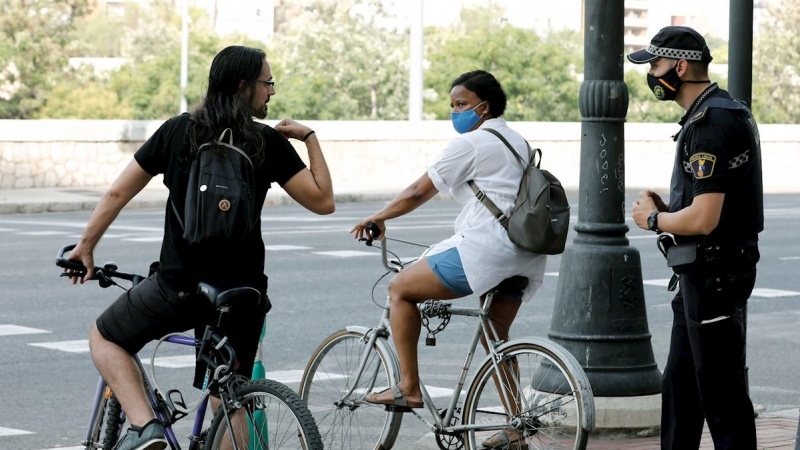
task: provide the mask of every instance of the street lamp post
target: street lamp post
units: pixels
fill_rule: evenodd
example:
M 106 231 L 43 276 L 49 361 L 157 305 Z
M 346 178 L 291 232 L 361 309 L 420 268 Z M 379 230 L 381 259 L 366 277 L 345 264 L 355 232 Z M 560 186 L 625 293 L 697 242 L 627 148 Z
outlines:
M 576 356 L 587 373 L 594 393 L 598 397 L 650 396 L 661 392 L 661 375 L 655 362 L 646 315 L 639 252 L 630 246 L 625 234 L 630 230 L 625 223 L 625 187 L 624 126 L 628 105 L 628 91 L 623 79 L 623 36 L 624 2 L 616 0 L 585 0 L 584 77 L 579 96 L 582 127 L 578 221 L 574 228 L 578 234 L 562 256 L 553 315 L 549 336 Z
M 186 94 L 188 82 L 188 54 L 189 32 L 189 17 L 188 10 L 189 0 L 184 0 L 182 7 L 182 22 L 181 45 L 181 62 L 180 85 L 180 109 L 179 114 L 188 110 Z
M 411 0 L 410 41 L 409 97 L 409 121 L 418 121 L 422 120 L 423 110 L 423 100 L 422 96 L 423 86 L 423 43 L 424 39 L 423 34 L 423 0 Z

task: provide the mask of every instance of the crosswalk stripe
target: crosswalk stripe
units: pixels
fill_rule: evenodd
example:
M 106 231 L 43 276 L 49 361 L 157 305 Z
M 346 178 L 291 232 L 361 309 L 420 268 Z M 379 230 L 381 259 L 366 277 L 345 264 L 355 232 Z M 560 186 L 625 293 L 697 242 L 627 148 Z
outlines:
M 0 232 L 14 232 L 18 231 L 17 229 L 7 228 L 0 228 Z
M 301 246 L 289 245 L 265 245 L 265 251 L 277 251 L 300 250 L 309 250 L 313 248 L 311 247 Z
M 75 446 L 71 447 L 56 447 L 48 449 L 40 449 L 43 450 L 85 450 L 85 447 L 83 446 Z
M 331 256 L 345 258 L 351 257 L 368 256 L 376 256 L 380 254 L 376 252 L 371 252 L 348 250 L 343 250 L 341 251 L 333 251 L 315 252 L 311 252 L 314 254 L 326 256 Z
M 160 242 L 163 240 L 163 236 L 150 236 L 150 237 L 128 238 L 124 238 L 123 240 L 131 242 Z
M 5 325 L 0 325 L 0 336 L 21 335 L 27 334 L 31 334 L 50 333 L 51 331 L 33 328 L 27 327 L 8 324 L 3 324 Z
M 69 234 L 72 232 L 66 231 L 21 231 L 16 233 L 20 235 L 38 236 L 42 236 L 63 235 Z
M 193 355 L 181 355 L 179 356 L 161 357 L 155 358 L 154 363 L 155 367 L 172 368 L 178 368 L 195 367 L 196 357 Z M 151 362 L 151 358 L 142 358 L 142 363 L 149 365 Z
M 764 288 L 754 288 L 752 294 L 752 296 L 772 298 L 777 297 L 781 297 L 796 296 L 800 295 L 800 292 L 789 291 L 783 290 Z
M 56 350 L 72 353 L 84 353 L 89 352 L 89 347 L 88 340 L 84 339 L 84 340 L 63 341 L 57 342 L 35 343 L 30 343 L 27 345 L 33 346 Z
M 19 435 L 34 434 L 33 432 L 22 430 L 8 428 L 0 427 L 0 437 L 11 436 Z

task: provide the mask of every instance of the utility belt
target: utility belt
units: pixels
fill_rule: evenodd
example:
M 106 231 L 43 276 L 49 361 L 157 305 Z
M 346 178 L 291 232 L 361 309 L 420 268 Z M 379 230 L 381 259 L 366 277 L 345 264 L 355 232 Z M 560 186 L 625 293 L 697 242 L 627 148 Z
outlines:
M 709 284 L 724 284 L 724 280 L 736 279 L 751 272 L 760 258 L 756 239 L 735 240 L 724 242 L 716 242 L 705 236 L 688 240 L 684 238 L 679 238 L 682 242 L 677 244 L 672 235 L 663 234 L 657 238 L 658 247 L 667 260 L 668 267 L 672 268 L 674 274 L 668 285 L 668 290 L 672 291 L 676 288 L 679 275 L 689 272 L 703 273 L 709 280 Z M 720 285 L 714 289 L 720 291 L 725 287 Z

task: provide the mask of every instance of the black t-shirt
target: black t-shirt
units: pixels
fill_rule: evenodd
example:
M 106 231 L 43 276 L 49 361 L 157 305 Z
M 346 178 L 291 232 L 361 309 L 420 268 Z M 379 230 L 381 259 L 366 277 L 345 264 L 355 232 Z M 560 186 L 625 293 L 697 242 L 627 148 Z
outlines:
M 763 197 L 760 140 L 756 123 L 749 111 L 735 102 L 727 92 L 721 89 L 715 89 L 704 98 L 698 98 L 699 105 L 694 105 L 688 111 L 695 111 L 683 118 L 681 123 L 685 123 L 676 158 L 677 167 L 672 184 L 672 194 L 679 198 L 671 198 L 670 211 L 677 211 L 691 204 L 694 197 L 708 193 L 725 193 L 719 225 L 708 237 L 713 241 L 724 242 L 757 240 L 757 234 L 763 230 Z
M 262 290 L 266 289 L 264 278 L 265 249 L 260 229 L 260 218 L 255 231 L 240 244 L 198 248 L 191 248 L 182 237 L 183 231 L 173 209 L 168 202 L 166 206 L 165 229 L 160 258 L 160 274 L 170 287 L 177 290 L 194 291 L 198 282 L 204 281 L 222 288 L 249 286 Z M 152 175 L 164 174 L 163 180 L 177 211 L 183 211 L 189 176 L 189 170 L 185 158 L 190 150 L 189 136 L 186 131 L 191 117 L 187 112 L 168 120 L 149 138 L 135 154 L 134 158 L 145 171 Z M 265 162 L 255 169 L 257 210 L 259 217 L 268 191 L 273 182 L 283 185 L 306 166 L 287 139 L 271 127 L 266 126 L 261 130 L 265 143 Z

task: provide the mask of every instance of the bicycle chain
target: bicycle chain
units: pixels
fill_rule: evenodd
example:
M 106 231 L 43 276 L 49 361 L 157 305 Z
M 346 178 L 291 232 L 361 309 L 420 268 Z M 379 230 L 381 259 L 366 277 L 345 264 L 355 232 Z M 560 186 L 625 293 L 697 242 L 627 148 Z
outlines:
M 450 304 L 437 300 L 426 300 L 420 309 L 422 316 L 422 322 L 428 332 L 426 339 L 426 346 L 436 346 L 436 340 L 435 335 L 444 330 L 449 323 L 451 316 L 449 312 Z M 429 322 L 429 318 L 440 318 L 442 321 L 435 330 L 431 330 Z

